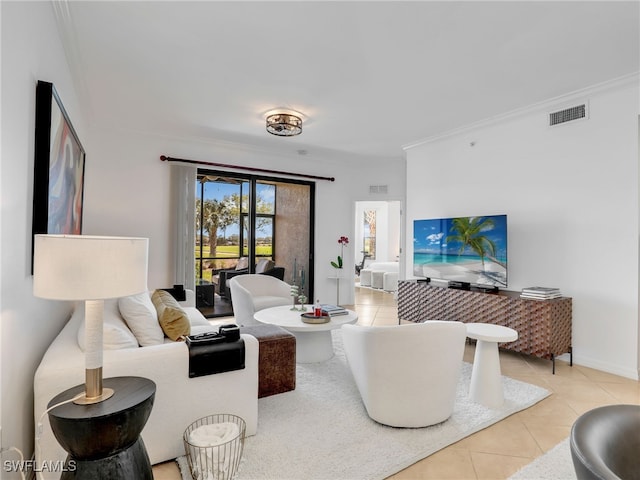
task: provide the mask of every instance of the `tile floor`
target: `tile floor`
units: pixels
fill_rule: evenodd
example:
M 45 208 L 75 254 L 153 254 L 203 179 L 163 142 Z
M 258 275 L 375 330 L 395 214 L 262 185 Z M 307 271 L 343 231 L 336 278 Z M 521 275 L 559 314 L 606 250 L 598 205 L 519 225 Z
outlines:
M 393 480 L 445 480 L 449 479 L 464 480 L 505 479 L 550 449 L 569 435 L 572 424 L 579 415 L 595 407 L 608 404 L 627 403 L 640 404 L 640 382 L 575 365 L 571 367 L 561 360 L 556 360 L 556 375 L 551 374 L 551 362 L 501 350 L 500 354 L 502 373 L 513 378 L 541 386 L 551 391 L 552 395 L 527 410 L 517 413 L 434 454 L 389 478 Z M 372 289 L 356 288 L 356 303 L 352 308 L 358 312 L 359 323 L 367 325 L 397 324 L 397 307 L 393 295 Z M 175 462 L 168 462 L 154 467 L 155 480 L 181 480 Z M 466 345 L 465 362 L 473 362 L 474 345 Z

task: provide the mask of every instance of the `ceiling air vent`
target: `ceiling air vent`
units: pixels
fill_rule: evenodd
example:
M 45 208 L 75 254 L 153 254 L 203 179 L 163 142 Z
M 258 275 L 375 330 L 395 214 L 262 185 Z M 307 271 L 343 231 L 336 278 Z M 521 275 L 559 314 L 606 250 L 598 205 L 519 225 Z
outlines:
M 387 194 L 388 192 L 388 185 L 370 185 L 369 188 L 369 193 L 372 194 Z
M 583 105 L 579 105 L 555 112 L 549 114 L 550 126 L 557 125 L 572 121 L 586 118 L 586 104 L 581 104 Z

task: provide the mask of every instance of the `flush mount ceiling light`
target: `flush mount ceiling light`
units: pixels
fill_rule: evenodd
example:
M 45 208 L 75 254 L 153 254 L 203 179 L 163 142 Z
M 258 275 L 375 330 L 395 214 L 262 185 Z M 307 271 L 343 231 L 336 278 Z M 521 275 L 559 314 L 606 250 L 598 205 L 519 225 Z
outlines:
M 299 135 L 302 131 L 302 121 L 301 117 L 287 113 L 275 113 L 266 117 L 266 130 L 270 133 L 277 136 L 292 136 Z

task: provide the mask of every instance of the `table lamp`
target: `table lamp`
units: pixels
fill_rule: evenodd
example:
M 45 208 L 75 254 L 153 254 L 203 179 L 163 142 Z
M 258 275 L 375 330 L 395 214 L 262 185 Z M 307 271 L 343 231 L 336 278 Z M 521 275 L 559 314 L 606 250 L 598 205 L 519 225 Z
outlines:
M 35 296 L 48 299 L 85 302 L 85 363 L 86 375 L 84 396 L 74 401 L 79 404 L 91 404 L 101 402 L 112 396 L 114 390 L 102 386 L 103 334 L 103 315 L 104 299 L 115 298 L 141 293 L 147 290 L 148 250 L 148 238 L 138 238 L 76 235 L 59 235 L 39 234 L 34 237 L 34 281 L 33 292 Z

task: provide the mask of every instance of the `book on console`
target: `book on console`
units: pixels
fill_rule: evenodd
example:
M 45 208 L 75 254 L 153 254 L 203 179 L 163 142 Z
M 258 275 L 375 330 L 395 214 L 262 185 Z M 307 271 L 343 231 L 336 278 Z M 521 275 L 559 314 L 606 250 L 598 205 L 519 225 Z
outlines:
M 547 287 L 527 287 L 522 289 L 522 293 L 539 294 L 547 294 L 560 293 L 560 292 L 559 288 Z
M 562 296 L 561 294 L 549 295 L 536 295 L 526 294 L 522 294 L 521 293 L 520 298 L 526 299 L 537 300 L 548 300 L 561 298 Z
M 521 298 L 525 299 L 542 300 L 547 300 L 559 298 L 562 296 L 560 291 L 558 288 L 548 287 L 528 287 L 522 289 Z

